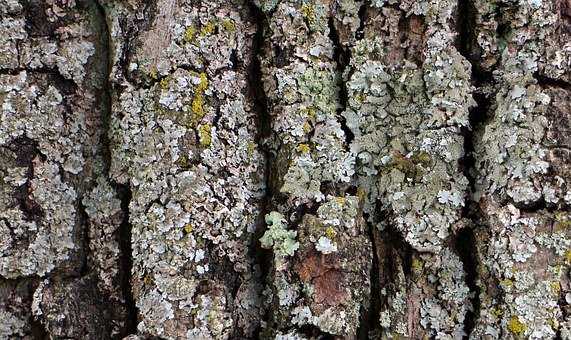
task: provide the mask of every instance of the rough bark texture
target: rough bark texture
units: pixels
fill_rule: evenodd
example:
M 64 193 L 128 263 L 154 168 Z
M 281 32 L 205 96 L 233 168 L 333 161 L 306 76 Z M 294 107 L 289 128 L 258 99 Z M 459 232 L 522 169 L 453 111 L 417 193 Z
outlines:
M 559 0 L 0 0 L 0 339 L 464 339 L 571 338 L 571 1 Z

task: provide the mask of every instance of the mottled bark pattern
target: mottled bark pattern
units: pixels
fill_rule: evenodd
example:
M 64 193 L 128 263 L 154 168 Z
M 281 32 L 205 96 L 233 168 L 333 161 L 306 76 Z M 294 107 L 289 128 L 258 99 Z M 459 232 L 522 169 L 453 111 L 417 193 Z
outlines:
M 460 339 L 571 339 L 571 182 L 571 1 L 561 0 L 0 0 L 0 339 Z

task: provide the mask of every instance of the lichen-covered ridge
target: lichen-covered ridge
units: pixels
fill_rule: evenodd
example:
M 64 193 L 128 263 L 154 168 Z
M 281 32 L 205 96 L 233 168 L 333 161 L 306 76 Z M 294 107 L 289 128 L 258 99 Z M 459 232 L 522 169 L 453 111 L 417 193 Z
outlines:
M 571 2 L 563 0 L 0 0 L 0 339 L 525 339 L 570 339 L 571 182 Z

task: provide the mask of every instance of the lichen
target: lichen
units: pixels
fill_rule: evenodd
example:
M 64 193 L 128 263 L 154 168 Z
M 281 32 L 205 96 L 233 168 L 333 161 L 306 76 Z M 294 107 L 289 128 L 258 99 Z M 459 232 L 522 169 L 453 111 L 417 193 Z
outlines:
M 277 212 L 273 211 L 268 214 L 265 217 L 266 224 L 268 225 L 268 229 L 260 239 L 262 247 L 269 249 L 273 249 L 275 255 L 279 257 L 292 256 L 299 247 L 299 244 L 296 240 L 297 232 L 293 230 L 288 230 L 286 221 L 283 215 Z

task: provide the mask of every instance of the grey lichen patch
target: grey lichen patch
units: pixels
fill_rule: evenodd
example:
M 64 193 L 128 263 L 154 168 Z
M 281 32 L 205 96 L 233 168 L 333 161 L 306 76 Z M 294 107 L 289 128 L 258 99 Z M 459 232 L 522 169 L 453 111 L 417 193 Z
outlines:
M 272 131 L 267 141 L 271 154 L 270 185 L 275 191 L 271 201 L 276 210 L 270 214 L 271 226 L 262 239 L 262 245 L 273 246 L 273 261 L 270 275 L 268 301 L 274 307 L 271 314 L 272 322 L 264 332 L 278 338 L 296 338 L 296 333 L 290 330 L 312 327 L 319 331 L 341 336 L 354 336 L 357 331 L 361 306 L 366 305 L 369 286 L 367 274 L 370 268 L 371 254 L 370 243 L 366 235 L 359 198 L 348 193 L 354 185 L 355 159 L 347 142 L 348 137 L 343 128 L 344 119 L 339 112 L 342 108 L 340 81 L 342 76 L 334 51 L 341 48 L 331 37 L 333 13 L 339 9 L 337 2 L 308 1 L 280 1 L 268 17 L 267 32 L 261 62 L 264 85 Z M 338 19 L 356 20 L 358 8 L 353 1 L 345 3 Z M 354 37 L 357 26 L 348 23 L 344 38 L 347 43 L 350 35 Z
M 146 27 L 136 27 L 137 10 L 115 3 L 106 8 L 116 55 L 111 79 L 123 88 L 113 93 L 112 138 L 113 154 L 111 175 L 114 180 L 129 185 L 132 192 L 129 214 L 132 231 L 133 268 L 132 275 L 134 297 L 139 313 L 138 333 L 171 339 L 180 338 L 207 338 L 226 339 L 236 336 L 251 337 L 262 315 L 259 297 L 258 273 L 250 249 L 259 220 L 261 199 L 264 193 L 264 161 L 255 141 L 257 116 L 248 93 L 246 68 L 250 63 L 254 31 L 245 6 L 221 1 L 198 6 L 192 0 L 175 3 L 157 1 L 158 13 Z M 136 43 L 125 51 L 122 42 L 130 24 L 136 34 Z M 154 45 L 156 37 L 162 38 L 160 48 Z
M 124 330 L 127 310 L 125 298 L 121 289 L 121 281 L 124 275 L 130 274 L 122 272 L 121 253 L 119 242 L 120 226 L 124 217 L 124 213 L 121 209 L 121 202 L 118 198 L 117 194 L 108 181 L 103 175 L 96 179 L 96 185 L 88 195 L 82 199 L 89 225 L 88 233 L 89 245 L 89 264 L 97 278 L 98 288 L 107 298 L 109 303 L 117 305 L 112 316 L 111 326 L 108 333 L 113 337 L 121 335 Z
M 458 223 L 467 183 L 457 164 L 464 156 L 461 128 L 468 125 L 468 109 L 474 104 L 471 94 L 469 65 L 452 46 L 453 34 L 440 16 L 448 15 L 451 4 L 442 4 L 438 6 L 426 4 L 429 15 L 424 19 L 431 28 L 426 31 L 426 45 L 415 46 L 411 36 L 411 48 L 421 49 L 417 51 L 400 51 L 389 42 L 373 36 L 360 40 L 353 50 L 352 74 L 347 84 L 349 101 L 347 110 L 343 113 L 355 138 L 350 148 L 356 155 L 360 186 L 368 192 L 364 210 L 369 213 L 372 222 L 378 221 L 374 208 L 379 201 L 383 211 L 394 215 L 393 219 L 383 222 L 394 224 L 412 246 L 421 251 L 438 251 Z M 422 63 L 416 60 L 393 61 L 393 54 L 424 53 Z M 370 24 L 372 28 L 383 23 L 374 19 Z M 402 6 L 403 13 L 416 10 Z
M 568 257 L 571 240 L 568 228 L 553 230 L 554 215 L 546 211 L 534 213 L 524 213 L 512 205 L 504 207 L 489 204 L 486 211 L 489 217 L 489 230 L 480 229 L 478 238 L 479 250 L 483 265 L 482 270 L 489 274 L 490 279 L 482 285 L 480 318 L 472 336 L 497 338 L 504 334 L 510 334 L 514 337 L 537 338 L 553 338 L 565 321 L 560 299 L 570 292 L 566 273 L 570 264 Z M 558 219 L 565 219 L 568 213 L 560 213 Z
M 100 136 L 98 129 L 101 125 L 95 112 L 100 78 L 95 72 L 99 66 L 94 66 L 94 60 L 98 58 L 96 33 L 97 29 L 89 6 L 68 2 L 59 6 L 54 3 L 7 1 L 0 6 L 2 50 L 0 85 L 0 133 L 2 192 L 0 218 L 3 230 L 0 251 L 0 275 L 11 278 L 35 275 L 43 276 L 55 270 L 74 272 L 79 270 L 79 236 L 83 227 L 78 209 L 78 202 L 96 165 L 92 162 Z
M 512 203 L 519 207 L 529 207 L 544 204 L 549 206 L 570 204 L 564 199 L 569 193 L 568 185 L 569 175 L 561 168 L 565 161 L 559 148 L 568 146 L 568 137 L 560 131 L 569 124 L 564 102 L 561 98 L 569 96 L 569 89 L 553 87 L 543 82 L 544 78 L 568 82 L 571 64 L 571 50 L 568 31 L 559 31 L 558 27 L 564 24 L 565 19 L 559 15 L 554 1 L 522 1 L 516 4 L 506 4 L 506 9 L 501 16 L 486 16 L 493 8 L 483 6 L 477 19 L 481 26 L 477 42 L 484 55 L 495 61 L 494 77 L 496 94 L 493 99 L 494 105 L 489 113 L 491 120 L 482 133 L 476 149 L 478 162 L 477 167 L 481 174 L 478 196 L 490 196 L 498 202 Z M 489 31 L 490 27 L 497 27 L 499 34 Z
M 389 278 L 381 278 L 380 297 L 381 303 L 379 324 L 374 326 L 381 336 L 420 338 L 424 337 L 459 338 L 465 335 L 464 321 L 471 308 L 470 295 L 462 262 L 449 245 L 453 235 L 464 226 L 463 215 L 468 188 L 468 182 L 460 165 L 465 156 L 463 131 L 469 128 L 469 109 L 476 105 L 472 97 L 471 65 L 455 48 L 455 27 L 450 24 L 458 4 L 453 1 L 384 2 L 376 1 L 366 10 L 364 38 L 356 42 L 346 77 L 348 104 L 343 114 L 354 139 L 349 148 L 356 158 L 357 183 L 364 200 L 363 207 L 369 222 L 379 230 L 380 237 L 397 238 L 389 235 L 396 231 L 414 252 L 423 252 L 406 260 L 388 241 L 378 242 L 378 255 L 400 257 L 391 261 L 379 260 Z

